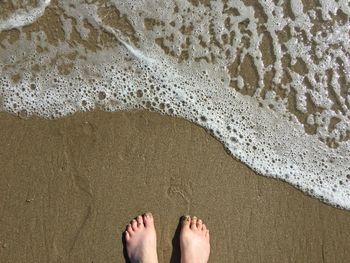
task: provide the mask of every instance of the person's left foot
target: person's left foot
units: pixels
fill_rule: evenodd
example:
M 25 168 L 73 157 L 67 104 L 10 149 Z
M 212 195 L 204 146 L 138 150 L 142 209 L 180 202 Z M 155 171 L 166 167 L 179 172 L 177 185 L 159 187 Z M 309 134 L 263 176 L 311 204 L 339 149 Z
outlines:
M 153 217 L 151 213 L 147 213 L 142 216 L 141 215 L 131 221 L 127 228 L 125 232 L 125 236 L 127 252 L 129 258 L 132 263 L 158 263 L 156 244 L 157 246 L 156 238 L 156 234 Z

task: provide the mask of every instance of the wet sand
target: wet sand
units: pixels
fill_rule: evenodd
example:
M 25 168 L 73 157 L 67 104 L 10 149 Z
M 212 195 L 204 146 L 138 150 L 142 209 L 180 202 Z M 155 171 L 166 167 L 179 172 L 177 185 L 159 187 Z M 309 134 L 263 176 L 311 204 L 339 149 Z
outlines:
M 25 120 L 5 113 L 0 113 L 0 169 L 0 262 L 123 262 L 122 232 L 130 219 L 145 211 L 152 211 L 155 217 L 158 237 L 158 250 L 160 262 L 177 262 L 179 256 L 175 231 L 180 216 L 184 214 L 197 215 L 205 221 L 211 230 L 212 253 L 209 262 L 347 262 L 350 258 L 350 212 L 333 208 L 307 196 L 283 182 L 258 176 L 248 168 L 228 155 L 222 145 L 201 128 L 183 120 L 151 113 L 105 113 L 97 111 L 89 113 L 78 113 L 71 117 L 55 120 L 31 119 Z

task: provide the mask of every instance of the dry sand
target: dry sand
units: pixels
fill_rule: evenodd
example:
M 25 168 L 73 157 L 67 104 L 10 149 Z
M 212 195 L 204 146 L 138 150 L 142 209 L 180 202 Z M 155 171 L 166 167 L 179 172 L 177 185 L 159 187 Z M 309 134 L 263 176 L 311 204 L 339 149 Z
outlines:
M 210 262 L 349 262 L 350 256 L 350 212 L 333 208 L 303 194 L 285 183 L 259 176 L 227 154 L 222 145 L 201 128 L 183 120 L 151 113 L 105 113 L 96 111 L 89 113 L 80 113 L 70 117 L 57 120 L 32 119 L 24 120 L 4 113 L 0 114 L 0 169 L 0 262 L 124 262 L 121 238 L 125 226 L 131 218 L 145 211 L 152 211 L 155 215 L 158 238 L 158 250 L 160 262 L 178 262 L 178 252 L 175 231 L 180 216 L 184 214 L 197 215 L 205 221 L 211 230 L 212 252 Z

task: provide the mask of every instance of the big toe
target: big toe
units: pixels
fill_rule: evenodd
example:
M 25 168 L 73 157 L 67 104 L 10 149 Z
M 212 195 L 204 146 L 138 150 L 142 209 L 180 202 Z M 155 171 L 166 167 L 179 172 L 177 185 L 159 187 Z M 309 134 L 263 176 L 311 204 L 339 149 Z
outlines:
M 143 217 L 143 221 L 146 228 L 153 227 L 154 227 L 154 221 L 152 213 L 148 212 L 144 214 Z
M 182 229 L 189 228 L 191 221 L 191 217 L 187 215 L 185 217 L 184 215 L 181 219 L 181 223 Z

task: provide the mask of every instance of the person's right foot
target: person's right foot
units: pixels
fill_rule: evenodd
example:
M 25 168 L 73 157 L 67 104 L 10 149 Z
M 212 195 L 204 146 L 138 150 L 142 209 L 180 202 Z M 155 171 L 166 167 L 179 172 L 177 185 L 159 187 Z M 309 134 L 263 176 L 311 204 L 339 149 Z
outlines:
M 207 263 L 209 258 L 210 251 L 209 232 L 202 220 L 196 218 L 196 217 L 184 216 L 181 223 L 180 241 L 181 257 L 181 263 Z

